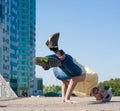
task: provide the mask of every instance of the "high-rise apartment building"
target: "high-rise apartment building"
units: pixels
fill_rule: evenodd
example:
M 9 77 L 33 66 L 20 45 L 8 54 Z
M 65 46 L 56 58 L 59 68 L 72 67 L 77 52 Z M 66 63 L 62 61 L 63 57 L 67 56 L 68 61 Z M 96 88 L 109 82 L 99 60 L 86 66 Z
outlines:
M 29 96 L 30 94 L 31 96 L 34 89 L 35 71 L 35 66 L 33 62 L 33 59 L 35 55 L 35 35 L 36 15 L 36 0 L 0 0 L 0 46 L 0 58 L 2 61 L 0 64 L 0 73 L 2 74 L 6 81 L 10 82 L 10 84 L 13 89 L 18 95 L 19 96 L 21 96 L 23 92 L 26 92 Z
M 7 16 L 5 15 L 6 13 L 3 14 L 3 11 L 6 12 L 8 11 L 4 8 L 3 7 L 2 2 L 3 4 L 2 0 L 0 0 L 0 62 L 1 60 L 0 65 L 0 74 L 4 77 L 7 82 L 11 81 L 10 80 L 10 37 L 8 27 L 8 18 L 4 16 Z

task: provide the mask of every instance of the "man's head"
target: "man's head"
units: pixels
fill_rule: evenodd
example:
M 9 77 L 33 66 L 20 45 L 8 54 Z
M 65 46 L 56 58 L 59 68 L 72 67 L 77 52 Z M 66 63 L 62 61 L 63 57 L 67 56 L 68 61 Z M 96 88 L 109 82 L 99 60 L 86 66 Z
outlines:
M 100 87 L 95 87 L 91 89 L 90 96 L 94 96 L 98 94 L 99 88 Z

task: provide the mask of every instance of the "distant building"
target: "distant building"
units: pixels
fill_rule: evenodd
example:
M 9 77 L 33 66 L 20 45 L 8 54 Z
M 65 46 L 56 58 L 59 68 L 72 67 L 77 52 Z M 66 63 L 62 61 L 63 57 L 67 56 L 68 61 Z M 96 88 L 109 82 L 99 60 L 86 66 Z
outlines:
M 34 90 L 35 70 L 35 66 L 33 62 L 33 58 L 35 57 L 35 38 L 36 14 L 36 0 L 0 0 L 0 61 L 1 59 L 0 66 L 0 73 L 4 78 L 6 81 L 10 82 L 10 84 L 12 88 L 16 93 L 19 96 L 21 96 L 23 91 L 27 92 L 28 96 L 30 96 L 32 90 Z
M 36 78 L 35 83 L 35 89 L 32 93 L 32 95 L 36 96 L 41 95 L 39 96 L 43 95 L 43 79 L 41 78 Z

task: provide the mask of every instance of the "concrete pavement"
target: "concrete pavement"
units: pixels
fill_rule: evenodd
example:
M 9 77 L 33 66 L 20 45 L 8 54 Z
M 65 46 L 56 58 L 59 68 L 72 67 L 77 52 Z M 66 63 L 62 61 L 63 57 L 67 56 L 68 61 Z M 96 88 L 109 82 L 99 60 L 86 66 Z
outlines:
M 111 102 L 105 103 L 96 103 L 95 98 L 93 97 L 86 97 L 82 98 L 76 97 L 72 97 L 71 99 L 76 101 L 78 102 L 74 104 L 64 103 L 61 102 L 61 97 L 30 97 L 28 98 L 14 98 L 16 99 L 2 98 L 0 100 L 0 111 L 120 111 L 120 97 L 113 97 Z

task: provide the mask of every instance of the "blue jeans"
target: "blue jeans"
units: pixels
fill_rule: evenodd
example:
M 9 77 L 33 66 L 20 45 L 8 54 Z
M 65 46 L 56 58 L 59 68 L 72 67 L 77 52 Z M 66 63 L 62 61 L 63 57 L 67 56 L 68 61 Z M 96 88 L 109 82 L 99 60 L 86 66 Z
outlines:
M 60 60 L 62 64 L 62 65 L 58 67 L 60 68 L 54 67 L 53 70 L 54 74 L 56 78 L 60 80 L 65 80 L 73 78 L 71 77 L 80 76 L 82 74 L 82 70 L 81 69 L 73 60 L 72 56 L 71 56 L 67 54 L 66 53 L 66 57 L 64 61 L 61 61 L 54 53 L 53 55 L 49 55 L 46 57 L 52 57 L 56 58 Z

